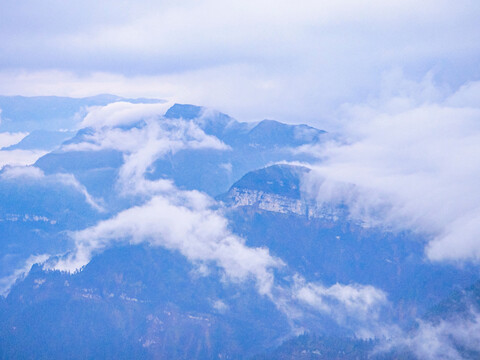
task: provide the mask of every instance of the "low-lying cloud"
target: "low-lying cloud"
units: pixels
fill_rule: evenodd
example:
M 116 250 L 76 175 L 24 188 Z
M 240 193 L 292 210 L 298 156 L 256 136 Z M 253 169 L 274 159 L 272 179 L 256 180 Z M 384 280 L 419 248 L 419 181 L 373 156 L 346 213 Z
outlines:
M 48 0 L 46 4 L 31 0 L 3 3 L 0 14 L 0 94 L 86 96 L 102 92 L 128 96 L 151 96 L 210 106 L 245 120 L 271 118 L 286 121 L 318 121 L 329 117 L 338 105 L 346 101 L 363 101 L 377 94 L 382 74 L 398 67 L 404 69 L 409 75 L 421 77 L 426 70 L 434 69 L 445 84 L 456 86 L 478 74 L 477 60 L 480 53 L 478 16 L 480 8 L 474 0 L 441 1 L 424 0 L 421 5 L 412 0 L 368 1 L 339 0 L 334 2 L 326 0 L 304 1 L 300 5 L 287 1 L 260 0 L 253 3 L 235 0 L 226 3 L 220 0 L 192 1 L 105 1 L 100 4 L 90 0 L 68 5 L 58 0 Z
M 16 180 L 21 181 L 24 179 L 36 180 L 34 181 L 49 183 L 53 186 L 57 186 L 61 184 L 72 188 L 83 195 L 86 203 L 88 203 L 94 210 L 101 212 L 105 211 L 105 210 L 102 204 L 104 200 L 94 198 L 87 190 L 85 186 L 78 181 L 72 174 L 62 173 L 47 175 L 40 169 L 34 166 L 6 166 L 0 174 L 0 180 L 5 180 L 9 181 Z
M 16 144 L 22 140 L 22 139 L 28 135 L 28 133 L 20 132 L 13 133 L 9 132 L 0 132 L 0 149 Z M 0 110 L 0 125 L 1 123 L 1 108 Z
M 40 255 L 32 255 L 25 260 L 23 267 L 14 270 L 10 275 L 0 278 L 0 296 L 7 296 L 11 288 L 15 283 L 18 280 L 22 278 L 27 275 L 30 271 L 33 265 L 38 264 L 44 263 L 51 256 L 47 254 L 42 254 Z
M 124 156 L 124 162 L 119 171 L 118 187 L 123 194 L 147 194 L 152 195 L 159 191 L 164 191 L 170 184 L 170 180 L 147 180 L 144 175 L 156 160 L 185 149 L 211 149 L 221 151 L 227 151 L 232 149 L 215 137 L 207 134 L 194 122 L 181 119 L 167 119 L 163 117 L 168 108 L 167 104 L 135 104 L 119 102 L 102 107 L 92 108 L 80 125 L 96 129 L 93 134 L 84 136 L 82 142 L 65 145 L 60 149 L 65 152 L 72 151 L 96 151 L 106 149 L 114 149 L 122 152 Z
M 425 234 L 428 241 L 425 251 L 430 260 L 480 260 L 480 192 L 477 187 L 480 176 L 480 109 L 477 100 L 480 95 L 480 83 L 469 83 L 447 97 L 427 79 L 424 83 L 410 85 L 405 91 L 388 98 L 378 100 L 374 105 L 348 108 L 348 117 L 344 127 L 342 141 L 337 141 L 316 149 L 302 149 L 316 154 L 323 159 L 306 177 L 305 190 L 322 202 L 342 202 L 348 204 L 351 217 L 359 219 L 367 226 L 382 226 L 393 229 L 409 229 Z
M 26 150 L 16 149 L 14 150 L 0 150 L 0 169 L 7 165 L 15 166 L 19 166 L 23 165 L 25 166 L 34 164 L 38 159 L 49 152 L 42 150 Z
M 283 265 L 282 261 L 271 256 L 266 248 L 250 248 L 246 246 L 243 239 L 233 234 L 228 230 L 227 221 L 215 211 L 209 208 L 213 201 L 201 193 L 193 191 L 185 192 L 172 188 L 162 196 L 156 196 L 143 205 L 130 208 L 120 213 L 108 220 L 103 221 L 92 227 L 72 234 L 76 247 L 72 254 L 57 263 L 54 267 L 61 270 L 76 270 L 87 264 L 93 255 L 115 244 L 124 242 L 132 244 L 145 243 L 178 251 L 193 262 L 213 262 L 223 269 L 228 278 L 235 280 L 244 280 L 250 277 L 256 281 L 261 293 L 269 293 L 273 284 L 273 275 L 270 269 L 279 267 Z
M 14 145 L 18 143 L 24 138 L 28 135 L 28 133 L 20 132 L 13 133 L 9 132 L 0 132 L 0 169 L 7 165 L 17 166 L 20 165 L 31 165 L 42 156 L 46 154 L 46 151 L 40 150 L 23 150 L 19 149 L 11 150 L 6 150 L 9 146 Z M 1 108 L 0 110 L 0 125 L 1 123 Z
M 427 321 L 417 320 L 418 327 L 407 333 L 399 331 L 391 338 L 378 346 L 374 351 L 381 353 L 393 350 L 406 351 L 415 355 L 418 359 L 433 360 L 437 359 L 456 360 L 472 359 L 476 355 L 480 354 L 480 314 L 472 308 L 464 315 L 457 315 L 451 318 L 434 321 Z
M 301 323 L 303 311 L 317 312 L 332 318 L 342 326 L 351 327 L 350 320 L 356 319 L 356 330 L 360 329 L 359 335 L 373 336 L 370 327 L 378 318 L 378 312 L 388 303 L 386 294 L 374 287 L 355 284 L 345 285 L 335 284 L 328 288 L 318 283 L 310 283 L 298 274 L 293 274 L 293 282 L 289 285 L 280 285 L 274 271 L 287 268 L 282 260 L 270 254 L 268 248 L 247 246 L 244 239 L 230 232 L 227 221 L 218 210 L 213 209 L 214 201 L 207 196 L 196 191 L 182 191 L 172 186 L 162 194 L 158 194 L 141 206 L 136 206 L 123 211 L 111 218 L 100 222 L 96 225 L 70 234 L 76 244 L 73 250 L 54 262 L 50 261 L 46 266 L 54 269 L 72 272 L 80 269 L 91 261 L 92 257 L 115 245 L 124 244 L 139 244 L 143 243 L 179 252 L 200 269 L 202 274 L 208 274 L 208 267 L 213 264 L 223 270 L 224 280 L 235 283 L 253 280 L 259 293 L 267 297 L 295 323 Z
M 124 126 L 129 125 L 142 119 L 149 118 L 156 116 L 163 115 L 173 104 L 168 102 L 164 103 L 146 104 L 134 104 L 127 102 L 116 102 L 105 106 L 98 106 L 89 108 L 87 114 L 79 125 L 79 128 L 91 127 L 97 129 L 104 127 Z

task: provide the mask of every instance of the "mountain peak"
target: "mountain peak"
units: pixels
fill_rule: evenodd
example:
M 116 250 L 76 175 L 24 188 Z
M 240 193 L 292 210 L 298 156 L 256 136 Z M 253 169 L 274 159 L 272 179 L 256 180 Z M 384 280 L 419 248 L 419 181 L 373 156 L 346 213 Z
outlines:
M 204 110 L 204 107 L 188 104 L 181 104 L 175 103 L 165 114 L 165 118 L 171 119 L 182 118 L 186 120 L 191 120 L 199 117 Z

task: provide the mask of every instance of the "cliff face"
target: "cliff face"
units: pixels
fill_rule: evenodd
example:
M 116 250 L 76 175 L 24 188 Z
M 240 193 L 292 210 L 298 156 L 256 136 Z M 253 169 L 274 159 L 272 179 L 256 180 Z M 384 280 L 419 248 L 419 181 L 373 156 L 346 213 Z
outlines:
M 234 208 L 247 206 L 266 211 L 283 214 L 289 214 L 304 217 L 307 219 L 315 218 L 335 221 L 346 214 L 345 210 L 338 206 L 321 205 L 302 191 L 302 177 L 311 170 L 305 167 L 290 165 L 274 165 L 265 168 L 250 172 L 243 177 L 232 186 L 227 193 L 217 197 L 229 207 Z
M 237 207 L 248 206 L 267 211 L 284 214 L 292 214 L 305 217 L 308 219 L 313 218 L 323 219 L 335 221 L 339 219 L 340 216 L 344 215 L 344 211 L 330 207 L 324 206 L 319 206 L 314 200 L 302 198 L 297 199 L 272 193 L 267 193 L 263 191 L 245 189 L 234 187 L 228 193 L 228 197 L 230 201 L 228 205 L 233 208 Z

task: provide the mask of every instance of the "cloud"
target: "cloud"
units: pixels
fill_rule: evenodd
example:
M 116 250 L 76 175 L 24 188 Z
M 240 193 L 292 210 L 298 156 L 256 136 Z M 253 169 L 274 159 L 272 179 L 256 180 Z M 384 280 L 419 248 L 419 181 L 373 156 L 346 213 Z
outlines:
M 339 325 L 354 332 L 358 338 L 374 338 L 379 336 L 383 337 L 388 327 L 383 321 L 382 312 L 390 305 L 386 294 L 381 290 L 369 285 L 353 284 L 341 284 L 337 283 L 327 287 L 319 282 L 307 282 L 300 274 L 294 274 L 292 283 L 287 287 L 277 287 L 274 301 L 279 309 L 285 312 L 290 319 L 293 326 L 298 329 L 300 333 L 304 332 L 305 320 L 309 315 L 317 313 L 330 318 Z
M 456 107 L 477 107 L 480 102 L 480 81 L 470 81 L 460 87 L 457 91 L 446 99 L 446 105 Z
M 273 284 L 273 275 L 270 269 L 284 266 L 281 261 L 271 256 L 266 248 L 250 248 L 245 245 L 244 240 L 228 231 L 227 221 L 215 211 L 208 208 L 212 203 L 210 199 L 204 195 L 195 191 L 187 192 L 177 190 L 154 197 L 144 205 L 131 208 L 124 211 L 112 218 L 101 222 L 94 226 L 72 234 L 76 247 L 72 254 L 61 260 L 55 265 L 56 269 L 72 271 L 80 268 L 88 263 L 93 255 L 117 243 L 125 242 L 133 244 L 148 243 L 153 246 L 161 246 L 171 250 L 177 250 L 192 262 L 214 263 L 223 269 L 227 277 L 235 281 L 245 280 L 250 277 L 255 280 L 261 293 L 269 293 Z
M 435 359 L 458 360 L 462 360 L 468 358 L 472 358 L 471 355 L 480 353 L 480 314 L 471 308 L 466 316 L 443 319 L 435 322 L 418 320 L 418 327 L 409 333 L 400 332 L 392 338 L 378 346 L 374 351 L 380 353 L 387 352 L 393 349 L 398 349 L 401 351 L 407 349 L 420 359 L 431 360 Z M 467 357 L 463 356 L 470 353 Z
M 0 175 L 2 179 L 6 179 L 10 180 L 20 178 L 25 178 L 44 179 L 45 175 L 42 170 L 36 167 L 32 166 L 6 166 L 2 171 Z
M 79 182 L 72 174 L 57 174 L 53 175 L 49 175 L 56 180 L 65 185 L 69 186 L 73 188 L 82 194 L 85 198 L 85 200 L 91 207 L 100 212 L 104 212 L 105 210 L 104 206 L 102 205 L 103 201 L 102 199 L 96 199 L 88 193 L 86 187 Z
M 28 133 L 16 132 L 18 133 L 2 132 L 0 134 L 0 149 L 16 144 L 22 140 L 22 139 L 28 135 Z M 1 108 L 0 110 L 0 125 L 1 123 Z
M 32 255 L 25 261 L 24 266 L 20 268 L 15 270 L 9 275 L 0 279 L 0 296 L 6 297 L 8 294 L 11 288 L 15 283 L 18 280 L 22 278 L 28 274 L 34 264 L 41 264 L 48 260 L 51 255 L 43 254 L 41 255 Z
M 126 125 L 130 125 L 134 122 L 137 122 L 145 118 L 150 118 L 156 116 L 162 116 L 173 104 L 169 103 L 143 104 L 134 104 L 126 102 L 116 102 L 105 106 L 92 107 L 87 110 L 87 114 L 79 125 L 79 128 L 92 127 L 98 129 L 102 127 L 110 127 Z
M 162 179 L 154 181 L 147 180 L 144 175 L 157 159 L 184 149 L 212 149 L 220 151 L 227 151 L 232 149 L 215 137 L 207 134 L 193 121 L 187 121 L 180 119 L 173 120 L 162 117 L 170 104 L 145 104 L 116 103 L 101 107 L 92 108 L 80 125 L 86 127 L 95 127 L 95 132 L 90 135 L 85 135 L 82 142 L 65 145 L 60 149 L 64 151 L 96 151 L 104 149 L 114 149 L 124 153 L 124 162 L 119 171 L 118 187 L 125 194 L 147 194 L 151 196 L 158 191 L 163 191 L 170 186 L 171 181 Z
M 426 254 L 432 260 L 480 260 L 480 193 L 477 180 L 480 176 L 480 108 L 472 92 L 480 88 L 476 83 L 471 83 L 451 95 L 442 93 L 429 80 L 414 86 L 408 86 L 404 93 L 390 94 L 384 99 L 378 99 L 370 105 L 349 107 L 344 124 L 342 139 L 325 145 L 317 155 L 323 159 L 306 177 L 305 189 L 320 202 L 347 203 L 349 207 L 351 217 L 362 221 L 365 225 L 386 227 L 392 229 L 410 229 L 424 234 L 429 241 L 426 247 Z
M 139 244 L 143 243 L 179 252 L 200 269 L 200 274 L 207 275 L 209 266 L 214 265 L 222 269 L 225 281 L 236 283 L 253 280 L 260 294 L 268 297 L 280 311 L 284 312 L 294 327 L 301 326 L 304 313 L 321 313 L 332 318 L 342 326 L 353 327 L 363 336 L 371 336 L 379 312 L 388 302 L 384 293 L 374 287 L 355 284 L 347 285 L 336 284 L 328 288 L 318 283 L 310 283 L 298 274 L 293 275 L 293 282 L 276 279 L 276 271 L 289 269 L 282 260 L 271 255 L 266 247 L 247 247 L 244 239 L 230 232 L 227 221 L 218 210 L 214 209 L 215 202 L 207 196 L 196 191 L 181 191 L 172 185 L 170 189 L 158 194 L 142 205 L 130 208 L 89 228 L 71 233 L 75 246 L 70 252 L 48 263 L 47 268 L 73 272 L 81 269 L 96 255 L 111 247 L 121 244 Z M 227 310 L 225 304 L 217 302 L 213 306 L 219 311 Z
M 84 185 L 83 185 L 71 174 L 60 173 L 49 175 L 45 175 L 42 170 L 34 166 L 9 166 L 4 167 L 0 173 L 0 179 L 5 180 L 16 180 L 20 181 L 23 179 L 27 179 L 49 183 L 55 186 L 59 183 L 72 188 L 82 194 L 85 198 L 85 200 L 91 207 L 100 212 L 105 211 L 102 199 L 97 199 L 90 195 Z
M 201 103 L 245 119 L 275 118 L 285 121 L 318 121 L 330 117 L 330 112 L 343 102 L 363 100 L 376 93 L 383 73 L 397 67 L 418 78 L 430 69 L 434 70 L 440 80 L 453 87 L 479 77 L 476 60 L 480 52 L 478 16 L 480 11 L 478 4 L 471 0 L 416 3 L 412 1 L 322 1 L 305 1 L 300 6 L 287 1 L 260 0 L 254 3 L 234 0 L 227 4 L 218 0 L 174 2 L 170 1 L 154 2 L 150 0 L 117 2 L 107 1 L 100 4 L 90 1 L 68 6 L 57 0 L 49 0 L 46 5 L 31 1 L 4 4 L 0 13 L 0 40 L 3 45 L 0 57 L 0 93 L 15 93 L 43 95 L 47 92 L 66 95 L 84 91 L 91 95 L 100 91 L 129 96 L 142 91 L 181 101 Z
M 41 157 L 45 155 L 48 151 L 38 150 L 24 150 L 16 149 L 14 150 L 0 150 L 0 169 L 7 165 L 15 166 L 26 165 L 31 165 L 37 161 Z
M 336 315 L 344 316 L 353 313 L 365 320 L 372 315 L 376 318 L 376 314 L 370 313 L 373 304 L 381 304 L 387 302 L 387 298 L 385 293 L 371 286 L 349 285 L 335 284 L 328 288 L 318 284 L 310 283 L 306 283 L 302 280 L 297 279 L 296 290 L 296 298 L 323 312 L 328 312 L 332 311 L 332 302 L 345 305 L 340 311 L 345 313 Z M 375 306 L 372 310 L 379 310 Z

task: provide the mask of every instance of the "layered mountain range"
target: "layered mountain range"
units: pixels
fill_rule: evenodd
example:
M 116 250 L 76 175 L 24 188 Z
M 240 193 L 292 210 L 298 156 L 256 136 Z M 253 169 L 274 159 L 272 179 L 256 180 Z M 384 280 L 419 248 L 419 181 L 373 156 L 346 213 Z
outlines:
M 39 358 L 294 359 L 422 358 L 424 339 L 444 339 L 450 357 L 477 358 L 480 350 L 477 342 L 448 331 L 452 328 L 473 331 L 479 323 L 478 266 L 429 262 L 424 256 L 425 236 L 416 232 L 368 224 L 351 215 L 350 204 L 344 201 L 320 201 L 310 183 L 323 181 L 312 169 L 321 162 L 323 146 L 334 137 L 327 132 L 310 126 L 285 124 L 272 120 L 240 122 L 223 113 L 194 105 L 171 104 L 155 99 L 129 99 L 108 95 L 82 99 L 0 97 L 1 119 L 0 132 L 22 134 L 17 141 L 0 149 L 6 159 L 0 172 L 0 353 L 2 358 Z M 18 152 L 29 152 L 28 161 L 18 161 Z

